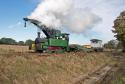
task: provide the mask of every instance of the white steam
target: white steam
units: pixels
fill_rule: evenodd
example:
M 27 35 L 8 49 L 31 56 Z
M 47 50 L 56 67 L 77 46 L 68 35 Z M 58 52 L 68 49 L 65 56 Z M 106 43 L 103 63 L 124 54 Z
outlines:
M 74 32 L 78 33 L 83 32 L 88 29 L 93 27 L 93 26 L 99 22 L 100 22 L 101 18 L 96 15 L 89 10 L 86 10 L 82 8 L 76 8 L 76 5 L 79 5 L 74 3 L 76 1 L 74 0 L 45 0 L 41 2 L 33 12 L 29 17 L 28 15 L 28 18 L 33 19 L 35 19 L 39 21 L 43 24 L 44 24 L 48 27 L 57 28 L 63 27 L 66 28 L 71 31 Z

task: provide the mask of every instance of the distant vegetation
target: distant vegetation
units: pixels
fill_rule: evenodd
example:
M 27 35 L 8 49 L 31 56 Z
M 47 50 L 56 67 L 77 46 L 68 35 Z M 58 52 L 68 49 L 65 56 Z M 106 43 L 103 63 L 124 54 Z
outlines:
M 104 44 L 104 48 L 107 49 L 122 49 L 123 47 L 121 42 L 117 40 L 112 40 L 108 41 L 108 42 Z
M 26 40 L 25 42 L 23 41 L 18 41 L 18 42 L 15 40 L 11 38 L 1 38 L 0 40 L 0 44 L 15 45 L 28 45 L 28 46 L 32 44 L 33 42 L 34 44 L 34 41 L 30 39 Z
M 118 45 L 118 41 L 116 40 L 112 40 L 108 41 L 108 42 L 104 44 L 104 48 L 111 49 L 116 49 Z

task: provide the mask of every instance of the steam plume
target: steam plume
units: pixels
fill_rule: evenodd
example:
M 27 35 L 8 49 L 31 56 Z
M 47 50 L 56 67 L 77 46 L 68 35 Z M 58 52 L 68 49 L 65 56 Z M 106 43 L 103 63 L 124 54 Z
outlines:
M 41 2 L 37 7 L 28 18 L 33 19 L 35 19 L 39 21 L 43 24 L 44 24 L 49 27 L 58 28 L 62 27 L 66 28 L 71 31 L 74 32 L 79 33 L 83 32 L 88 29 L 92 28 L 94 26 L 99 22 L 100 22 L 101 18 L 96 15 L 89 10 L 88 10 L 81 8 L 77 8 L 76 5 L 79 5 L 75 3 L 75 0 L 43 0 L 45 1 L 41 1 Z

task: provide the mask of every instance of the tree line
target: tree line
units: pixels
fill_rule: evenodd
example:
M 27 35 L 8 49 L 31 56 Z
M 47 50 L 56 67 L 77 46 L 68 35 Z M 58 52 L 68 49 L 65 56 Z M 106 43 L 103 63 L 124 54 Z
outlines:
M 29 39 L 25 41 L 18 41 L 18 42 L 15 40 L 11 38 L 1 38 L 0 40 L 0 44 L 13 45 L 24 45 L 22 46 L 28 45 L 28 46 L 32 44 L 33 42 L 34 44 L 34 41 L 30 39 Z
M 122 49 L 123 47 L 122 48 L 122 43 L 120 41 L 116 40 L 112 40 L 108 41 L 108 42 L 104 44 L 104 48 L 107 49 Z

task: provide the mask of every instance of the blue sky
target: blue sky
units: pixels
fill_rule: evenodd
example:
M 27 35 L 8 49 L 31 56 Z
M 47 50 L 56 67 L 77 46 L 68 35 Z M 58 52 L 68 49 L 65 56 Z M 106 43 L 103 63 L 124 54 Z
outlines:
M 23 22 L 22 18 L 28 16 L 35 8 L 38 4 L 40 0 L 1 0 L 0 7 L 0 38 L 4 37 L 8 37 L 16 39 L 17 41 L 21 40 L 25 41 L 27 39 L 35 39 L 36 35 L 37 29 L 36 27 L 30 24 L 29 24 L 27 28 L 24 28 Z M 86 43 L 88 44 L 90 39 L 94 38 L 101 39 L 104 41 L 102 42 L 106 42 L 112 39 L 114 39 L 113 34 L 111 31 L 113 24 L 114 19 L 121 13 L 119 12 L 125 11 L 125 0 L 78 0 L 78 4 L 84 8 L 88 8 L 92 10 L 95 14 L 102 18 L 102 22 L 101 22 L 93 28 L 84 34 L 78 34 L 70 33 L 70 43 L 86 44 Z

